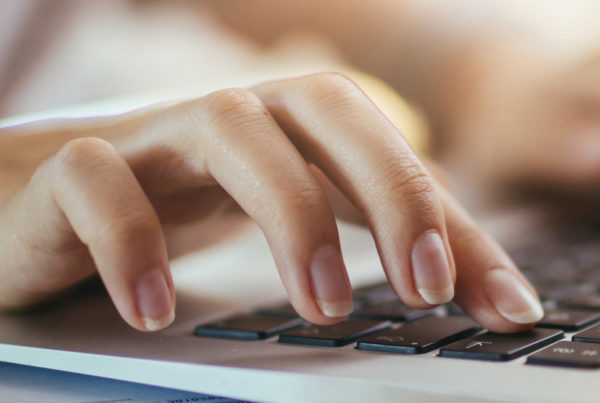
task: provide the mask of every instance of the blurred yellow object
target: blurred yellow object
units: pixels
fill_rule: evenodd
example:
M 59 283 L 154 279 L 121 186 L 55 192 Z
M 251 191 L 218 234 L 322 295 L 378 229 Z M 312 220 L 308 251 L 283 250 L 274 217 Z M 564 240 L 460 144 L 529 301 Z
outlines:
M 398 93 L 383 81 L 366 73 L 353 69 L 348 68 L 341 71 L 355 82 L 370 98 L 400 131 L 413 148 L 418 155 L 428 155 L 431 145 L 431 135 L 426 118 L 423 113 L 403 99 Z

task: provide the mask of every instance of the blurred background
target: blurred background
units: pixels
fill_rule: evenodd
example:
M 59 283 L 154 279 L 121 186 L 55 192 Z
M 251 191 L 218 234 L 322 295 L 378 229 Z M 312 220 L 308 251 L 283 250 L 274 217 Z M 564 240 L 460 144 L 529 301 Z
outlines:
M 117 0 L 80 2 L 67 0 L 3 0 L 0 16 L 0 116 L 4 117 L 133 93 L 177 94 L 183 91 L 197 96 L 205 92 L 228 86 L 248 85 L 258 80 L 275 78 L 338 67 L 344 60 L 344 56 L 324 33 L 300 27 L 265 45 L 243 31 L 237 31 L 213 6 L 214 2 L 150 1 L 133 1 Z M 485 24 L 502 26 L 564 58 L 577 58 L 597 52 L 600 47 L 600 2 L 591 0 L 555 1 L 518 0 L 454 1 L 428 5 L 435 2 L 419 2 L 446 15 L 443 19 L 469 25 Z M 337 13 L 348 12 L 343 7 Z M 236 3 L 226 0 L 221 3 Z

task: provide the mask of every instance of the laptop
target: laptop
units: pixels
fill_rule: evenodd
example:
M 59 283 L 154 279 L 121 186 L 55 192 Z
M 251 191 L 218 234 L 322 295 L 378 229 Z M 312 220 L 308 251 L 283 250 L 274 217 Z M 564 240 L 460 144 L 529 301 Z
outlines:
M 480 328 L 451 303 L 428 311 L 410 309 L 397 300 L 386 284 L 370 234 L 356 227 L 341 224 L 341 241 L 355 294 L 355 315 L 334 327 L 314 327 L 298 318 L 288 304 L 265 240 L 255 227 L 233 241 L 180 259 L 172 264 L 177 293 L 176 321 L 169 328 L 152 334 L 132 330 L 120 318 L 100 285 L 94 282 L 37 311 L 0 315 L 0 361 L 60 370 L 208 394 L 262 402 L 319 402 L 410 401 L 473 402 L 477 401 L 578 402 L 598 401 L 600 394 L 600 278 L 600 236 L 600 220 L 581 225 L 544 232 L 539 238 L 524 232 L 527 244 L 512 248 L 515 260 L 538 288 L 547 312 L 540 325 L 528 332 L 515 335 L 495 335 Z
M 399 302 L 387 284 L 371 236 L 366 230 L 340 223 L 340 235 L 346 263 L 354 289 L 355 307 L 353 316 L 332 328 L 315 327 L 299 319 L 288 303 L 265 239 L 256 227 L 230 242 L 177 259 L 171 263 L 177 295 L 176 321 L 168 328 L 156 333 L 142 333 L 127 326 L 116 312 L 99 281 L 91 282 L 55 302 L 33 311 L 0 315 L 0 361 L 260 402 L 318 402 L 411 401 L 470 402 L 478 401 L 569 402 L 596 402 L 600 393 L 600 321 L 600 217 L 584 217 L 572 225 L 529 225 L 530 211 L 511 210 L 511 214 L 493 215 L 482 225 L 505 241 L 514 259 L 540 293 L 547 313 L 538 327 L 525 334 L 501 336 L 488 333 L 464 315 L 454 303 L 426 311 L 411 309 Z M 137 97 L 87 105 L 0 121 L 2 127 L 55 116 L 73 117 L 115 113 L 140 107 L 146 101 Z

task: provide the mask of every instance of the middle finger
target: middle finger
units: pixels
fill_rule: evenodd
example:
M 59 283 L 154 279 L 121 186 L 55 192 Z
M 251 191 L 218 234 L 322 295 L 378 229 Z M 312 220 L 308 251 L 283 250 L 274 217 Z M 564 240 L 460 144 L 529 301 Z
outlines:
M 364 214 L 374 236 L 379 254 L 390 284 L 401 298 L 410 305 L 423 308 L 450 301 L 454 294 L 455 268 L 449 244 L 442 206 L 433 180 L 401 134 L 353 82 L 339 74 L 322 74 L 302 78 L 263 84 L 252 89 L 263 101 L 277 122 L 308 161 L 314 163 Z

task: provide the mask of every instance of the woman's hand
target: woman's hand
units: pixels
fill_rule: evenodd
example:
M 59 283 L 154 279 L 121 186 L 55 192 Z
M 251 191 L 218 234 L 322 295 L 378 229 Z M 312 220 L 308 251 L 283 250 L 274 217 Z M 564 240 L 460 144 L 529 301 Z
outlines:
M 502 56 L 500 51 L 495 58 L 487 55 L 471 65 L 467 80 L 472 80 L 471 97 L 457 93 L 456 105 L 461 97 L 463 102 L 453 115 L 447 119 L 444 154 L 451 165 L 463 172 L 471 180 L 478 178 L 482 184 L 497 190 L 504 185 L 524 184 L 540 186 L 570 194 L 576 193 L 597 198 L 595 189 L 600 181 L 600 56 L 576 63 L 553 65 L 553 61 L 520 54 L 511 49 Z
M 138 330 L 157 330 L 172 322 L 175 297 L 166 247 L 178 227 L 243 210 L 262 228 L 293 306 L 305 319 L 318 324 L 333 324 L 352 312 L 352 293 L 341 253 L 334 213 L 366 223 L 372 232 L 388 280 L 400 298 L 412 307 L 427 308 L 456 299 L 466 312 L 489 329 L 501 332 L 523 330 L 541 318 L 542 309 L 532 288 L 497 244 L 484 234 L 436 182 L 401 135 L 352 81 L 338 74 L 322 74 L 263 84 L 248 90 L 234 89 L 219 91 L 193 101 L 114 118 L 97 119 L 34 132 L 29 128 L 5 129 L 0 138 L 2 178 L 6 185 L 0 213 L 0 304 L 5 307 L 16 307 L 38 302 L 97 271 L 122 317 Z

